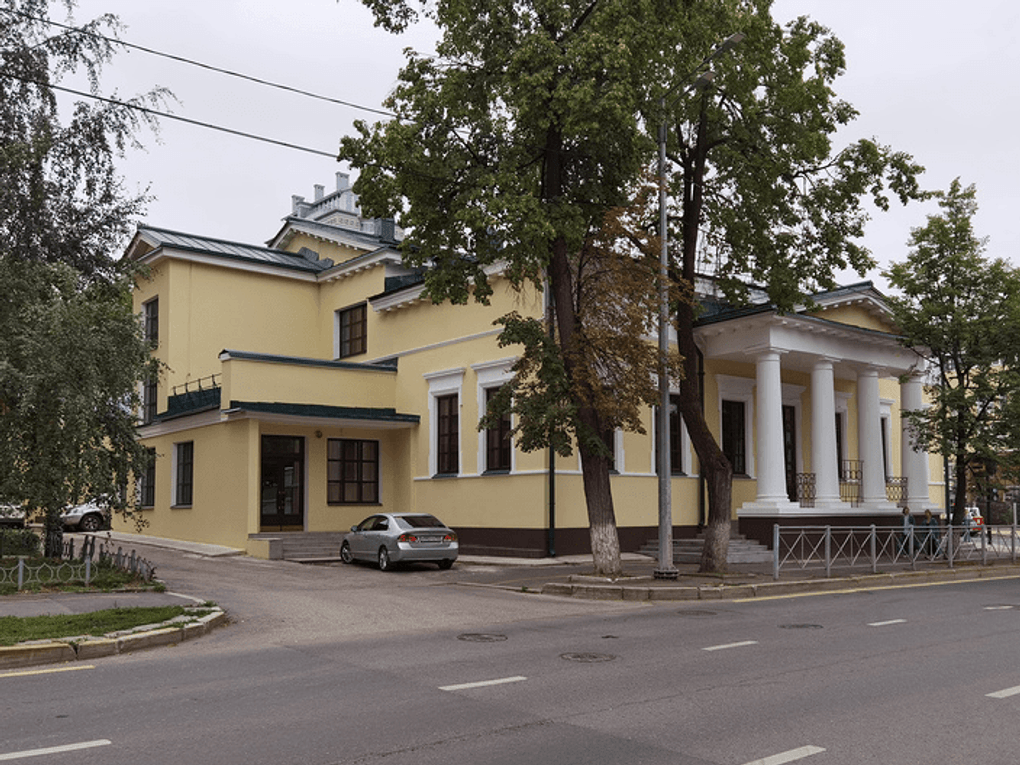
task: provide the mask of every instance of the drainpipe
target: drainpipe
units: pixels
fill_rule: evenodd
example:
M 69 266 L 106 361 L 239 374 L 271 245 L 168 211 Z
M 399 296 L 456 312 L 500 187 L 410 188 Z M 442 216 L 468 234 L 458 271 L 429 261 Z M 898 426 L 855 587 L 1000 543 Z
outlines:
M 700 531 L 704 529 L 707 523 L 705 503 L 706 493 L 706 483 L 701 459 L 699 457 L 699 486 L 698 493 L 699 515 L 698 526 Z M 698 361 L 699 402 L 703 418 L 705 413 L 705 401 L 704 380 L 705 376 L 704 361 L 704 357 L 701 349 L 697 347 Z

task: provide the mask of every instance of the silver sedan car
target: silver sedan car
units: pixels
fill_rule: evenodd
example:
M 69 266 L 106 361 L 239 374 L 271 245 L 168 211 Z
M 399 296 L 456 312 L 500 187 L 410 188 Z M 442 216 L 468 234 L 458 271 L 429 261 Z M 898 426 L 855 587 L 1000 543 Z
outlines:
M 341 545 L 340 556 L 344 564 L 358 560 L 375 561 L 383 572 L 389 570 L 396 564 L 407 562 L 436 562 L 440 569 L 449 569 L 457 558 L 459 550 L 457 534 L 432 515 L 421 513 L 383 513 L 372 515 L 353 527 Z

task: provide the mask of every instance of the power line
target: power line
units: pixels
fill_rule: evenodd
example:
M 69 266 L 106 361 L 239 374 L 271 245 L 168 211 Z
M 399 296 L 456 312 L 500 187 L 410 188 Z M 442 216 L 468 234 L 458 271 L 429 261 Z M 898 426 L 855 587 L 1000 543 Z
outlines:
M 146 107 L 53 84 L 46 84 L 24 78 L 16 78 L 26 82 L 79 96 L 88 98 L 150 114 L 156 116 L 174 120 L 197 126 L 288 148 L 337 159 L 337 154 L 295 144 L 205 122 Z
M 12 14 L 74 32 L 98 38 L 115 45 L 119 45 L 219 73 L 312 98 L 396 119 L 396 115 L 386 111 L 323 95 L 279 83 L 274 82 L 197 61 L 173 54 L 167 53 L 86 30 L 80 27 L 71 26 L 11 9 L 3 9 Z

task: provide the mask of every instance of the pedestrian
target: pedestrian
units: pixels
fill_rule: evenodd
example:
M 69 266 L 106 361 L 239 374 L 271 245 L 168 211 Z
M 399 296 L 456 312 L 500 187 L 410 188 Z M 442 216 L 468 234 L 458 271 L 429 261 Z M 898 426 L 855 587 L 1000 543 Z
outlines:
M 903 526 L 902 537 L 900 545 L 900 552 L 909 554 L 912 551 L 910 547 L 910 542 L 913 536 L 913 531 L 914 521 L 910 514 L 909 507 L 905 506 L 902 511 L 903 515 Z

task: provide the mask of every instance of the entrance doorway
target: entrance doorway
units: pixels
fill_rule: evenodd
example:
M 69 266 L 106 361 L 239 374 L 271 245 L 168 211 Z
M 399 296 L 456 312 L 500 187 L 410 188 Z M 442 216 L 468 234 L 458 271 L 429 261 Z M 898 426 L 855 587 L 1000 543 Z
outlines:
M 784 461 L 788 499 L 794 502 L 798 501 L 798 491 L 796 466 L 796 448 L 795 407 L 790 405 L 782 405 Z
M 298 437 L 263 435 L 261 441 L 261 494 L 260 498 L 261 514 L 260 526 L 262 531 L 290 530 L 297 531 L 303 530 L 304 524 L 303 506 L 304 438 Z

